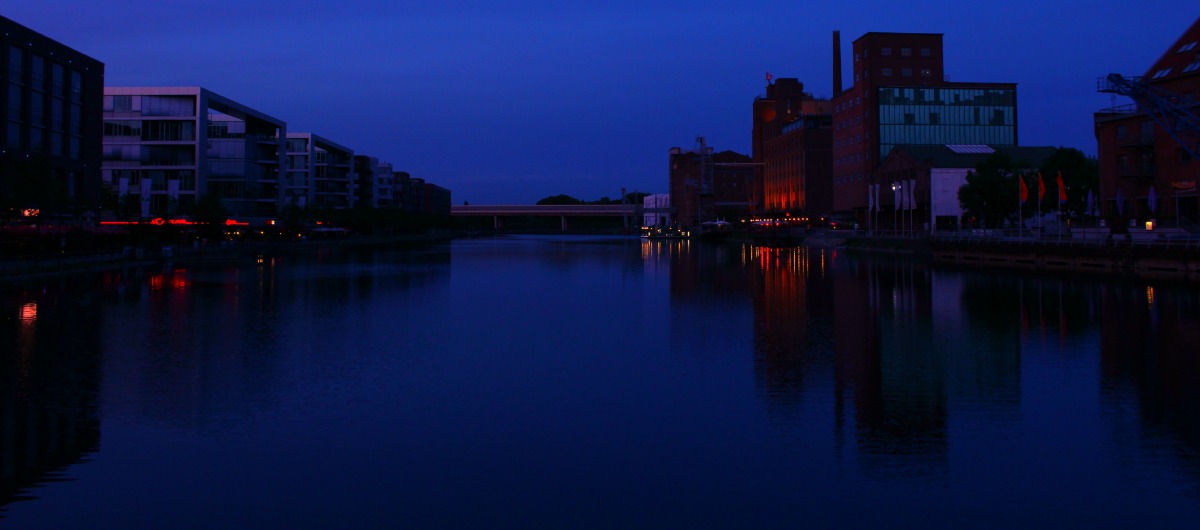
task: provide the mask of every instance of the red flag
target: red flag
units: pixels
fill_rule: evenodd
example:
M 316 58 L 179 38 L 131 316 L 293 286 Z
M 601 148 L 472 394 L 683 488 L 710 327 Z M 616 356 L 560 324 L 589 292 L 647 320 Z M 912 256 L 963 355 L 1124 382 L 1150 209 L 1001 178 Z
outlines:
M 1046 191 L 1041 173 L 1039 171 L 1038 176 L 1038 197 L 1039 201 L 1043 200 Z
M 1022 176 L 1018 175 L 1018 177 L 1020 188 L 1020 200 L 1022 203 L 1027 201 L 1029 192 L 1028 188 Z
M 772 81 L 773 77 L 773 76 L 770 72 L 766 72 L 765 78 L 766 76 L 766 80 L 769 84 Z
M 1067 197 L 1064 183 L 1061 171 L 1059 171 L 1057 177 L 1058 197 L 1059 203 L 1064 203 L 1067 201 Z

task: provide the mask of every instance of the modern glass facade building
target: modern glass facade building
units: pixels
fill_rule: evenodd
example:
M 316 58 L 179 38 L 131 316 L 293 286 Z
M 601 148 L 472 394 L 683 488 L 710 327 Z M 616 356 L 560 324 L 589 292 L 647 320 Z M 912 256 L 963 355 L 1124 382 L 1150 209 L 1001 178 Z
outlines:
M 284 122 L 200 87 L 105 87 L 103 100 L 104 134 L 102 177 L 104 184 L 123 204 L 135 199 L 141 216 L 189 215 L 198 198 L 209 193 L 217 195 L 231 216 L 259 222 L 276 216 L 286 128 Z
M 878 89 L 879 115 L 879 159 L 883 160 L 895 145 L 915 145 L 980 144 L 998 147 L 1016 145 L 1016 89 L 996 88 L 950 88 L 888 87 Z
M 349 208 L 355 205 L 354 188 L 356 184 L 353 164 L 354 156 L 353 150 L 312 133 L 287 133 L 287 166 L 282 188 L 281 206 L 308 206 L 339 209 Z

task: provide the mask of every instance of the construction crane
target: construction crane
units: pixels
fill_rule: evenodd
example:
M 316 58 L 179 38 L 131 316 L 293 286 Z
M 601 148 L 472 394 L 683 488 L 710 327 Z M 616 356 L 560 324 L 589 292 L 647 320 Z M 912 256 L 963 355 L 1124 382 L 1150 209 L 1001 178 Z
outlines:
M 1172 139 L 1191 155 L 1192 159 L 1200 159 L 1200 116 L 1196 114 L 1197 102 L 1187 100 L 1182 96 L 1170 92 L 1159 87 L 1144 82 L 1138 77 L 1127 78 L 1115 73 L 1099 79 L 1098 91 L 1126 96 L 1133 99 L 1140 111 L 1144 112 L 1170 135 Z

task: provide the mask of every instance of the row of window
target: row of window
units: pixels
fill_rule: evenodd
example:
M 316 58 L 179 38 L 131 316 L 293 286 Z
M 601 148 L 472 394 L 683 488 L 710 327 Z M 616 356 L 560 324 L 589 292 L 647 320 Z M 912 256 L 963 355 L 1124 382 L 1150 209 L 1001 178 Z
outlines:
M 835 105 L 835 112 L 840 112 L 854 106 L 860 104 L 860 97 L 856 97 L 852 99 L 848 99 L 845 102 Z
M 913 49 L 910 47 L 900 47 L 898 50 L 900 56 L 905 57 L 910 57 L 913 53 Z M 881 47 L 879 50 L 881 56 L 888 57 L 893 55 L 893 47 Z M 926 47 L 919 48 L 920 57 L 932 57 L 932 48 Z M 862 53 L 863 57 L 869 56 L 869 48 L 863 48 Z M 860 55 L 856 53 L 855 58 L 856 63 L 859 59 Z
M 195 141 L 195 126 L 193 121 L 151 121 L 131 120 L 105 120 L 103 124 L 103 135 L 107 138 L 128 138 L 143 141 Z
M 835 159 L 835 167 L 840 167 L 844 165 L 858 164 L 864 161 L 864 156 L 861 154 L 852 155 Z M 868 162 L 870 157 L 867 157 Z
M 1155 166 L 1155 158 L 1154 153 L 1145 153 L 1138 158 L 1141 166 L 1146 173 L 1153 173 Z M 1185 165 L 1191 162 L 1193 159 L 1190 152 L 1182 148 L 1177 148 L 1175 154 L 1175 160 L 1178 164 Z M 1117 155 L 1117 167 L 1123 169 L 1130 168 L 1130 156 L 1126 154 Z
M 1012 126 L 1015 120 L 1015 108 L 999 106 L 949 107 L 934 105 L 886 105 L 879 108 L 879 121 L 881 125 L 973 125 Z
M 861 124 L 863 116 L 856 116 L 850 118 L 846 120 L 842 120 L 838 121 L 836 125 L 836 129 L 839 130 L 846 129 L 852 126 Z
M 25 149 L 37 153 L 44 153 L 54 156 L 64 156 L 76 159 L 80 157 L 82 138 L 77 135 L 67 135 L 60 131 L 48 131 L 42 127 L 28 127 L 16 120 L 7 121 L 5 147 L 15 149 Z
M 148 170 L 126 169 L 110 169 L 102 171 L 102 178 L 104 182 L 114 186 L 119 186 L 124 179 L 126 186 L 140 186 L 143 178 L 152 182 L 151 189 L 155 191 L 162 191 L 168 189 L 167 182 L 174 180 L 179 182 L 178 189 L 182 191 L 191 191 L 195 189 L 195 173 L 191 170 Z
M 120 113 L 139 113 L 145 116 L 161 116 L 194 117 L 196 113 L 196 98 L 192 96 L 132 95 L 105 95 L 103 99 L 102 110 L 107 112 Z
M 902 68 L 900 76 L 903 77 L 913 77 L 913 70 L 910 68 Z M 883 77 L 893 77 L 893 69 L 885 67 L 880 70 Z M 920 73 L 921 77 L 931 77 L 932 73 L 931 69 L 927 68 L 921 68 Z
M 844 147 L 856 144 L 861 144 L 864 138 L 869 138 L 869 134 L 865 135 L 855 135 L 835 140 L 834 145 L 837 148 Z
M 81 134 L 82 106 L 78 103 L 71 102 L 68 106 L 65 100 L 59 97 L 51 97 L 48 102 L 44 94 L 40 92 L 23 90 L 20 85 L 10 83 L 8 87 L 7 106 L 7 112 L 9 119 L 16 121 L 27 119 L 31 125 L 39 127 L 47 127 L 56 131 L 68 131 L 74 134 Z M 27 109 L 28 113 L 27 118 L 21 114 Z M 49 103 L 49 115 L 45 112 Z
M 976 89 L 945 88 L 901 87 L 887 87 L 878 89 L 877 97 L 880 105 L 895 105 L 934 104 L 948 106 L 958 105 L 973 106 L 1015 106 L 1016 102 L 1015 90 L 1006 88 Z
M 80 102 L 82 98 L 82 73 L 74 70 L 69 70 L 62 64 L 32 53 L 27 54 L 25 50 L 19 47 L 9 45 L 8 79 L 12 83 L 23 85 L 27 84 L 31 89 L 40 92 L 47 92 L 46 64 L 50 63 L 49 92 L 54 96 L 63 97 L 65 89 L 69 88 L 66 94 L 72 102 Z M 25 56 L 29 56 L 29 70 L 25 69 Z M 24 76 L 28 71 L 29 77 Z

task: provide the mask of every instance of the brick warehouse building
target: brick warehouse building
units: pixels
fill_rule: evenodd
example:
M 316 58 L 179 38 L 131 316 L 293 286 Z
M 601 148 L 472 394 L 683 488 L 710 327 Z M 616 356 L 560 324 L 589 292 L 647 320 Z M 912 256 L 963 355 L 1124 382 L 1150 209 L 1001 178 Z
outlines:
M 0 98 L 4 103 L 0 108 L 0 204 L 10 209 L 38 208 L 49 211 L 69 212 L 96 208 L 100 204 L 102 103 L 104 79 L 103 63 L 0 15 Z
M 754 166 L 749 156 L 731 151 L 715 152 L 701 140 L 697 149 L 687 150 L 677 147 L 669 148 L 669 187 L 670 203 L 675 209 L 675 221 L 679 228 L 698 229 L 701 223 L 720 219 L 731 220 L 746 216 L 753 211 L 755 187 Z
M 832 212 L 832 190 L 830 186 L 830 151 L 832 128 L 831 101 L 814 99 L 796 78 L 780 78 L 767 85 L 765 97 L 756 97 L 753 108 L 752 156 L 756 187 L 755 204 L 763 215 L 776 216 L 824 215 Z
M 1144 108 L 1131 104 L 1102 110 L 1093 115 L 1098 151 L 1101 214 L 1145 218 L 1185 219 L 1195 224 L 1200 218 L 1197 206 L 1197 182 L 1200 178 L 1200 162 L 1162 127 L 1156 124 Z M 1163 95 L 1179 108 L 1188 109 L 1194 115 L 1200 114 L 1200 19 L 1197 19 L 1140 78 L 1140 82 Z M 1180 139 L 1195 149 L 1200 148 L 1200 131 L 1179 132 Z
M 837 213 L 852 214 L 858 222 L 865 222 L 869 187 L 875 180 L 875 170 L 894 145 L 982 144 L 997 147 L 1017 146 L 1016 83 L 968 83 L 947 81 L 944 72 L 942 34 L 912 33 L 867 33 L 852 43 L 853 86 L 843 90 L 841 84 L 841 54 L 836 31 L 834 37 L 833 138 L 833 208 Z M 919 204 L 929 204 L 929 190 L 918 188 L 914 196 Z

